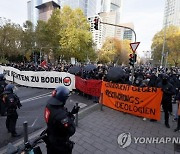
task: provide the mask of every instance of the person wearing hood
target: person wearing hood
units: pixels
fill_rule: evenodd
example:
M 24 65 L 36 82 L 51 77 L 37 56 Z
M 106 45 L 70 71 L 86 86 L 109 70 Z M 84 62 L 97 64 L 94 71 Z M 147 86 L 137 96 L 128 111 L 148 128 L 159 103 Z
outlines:
M 162 81 L 158 83 L 158 87 L 162 89 L 163 93 L 162 99 L 161 103 L 164 111 L 165 125 L 168 128 L 170 128 L 169 121 L 169 111 L 171 114 L 172 110 L 172 95 L 176 94 L 175 93 L 175 89 L 172 84 L 168 82 L 168 76 L 165 74 L 163 74 L 162 77 Z

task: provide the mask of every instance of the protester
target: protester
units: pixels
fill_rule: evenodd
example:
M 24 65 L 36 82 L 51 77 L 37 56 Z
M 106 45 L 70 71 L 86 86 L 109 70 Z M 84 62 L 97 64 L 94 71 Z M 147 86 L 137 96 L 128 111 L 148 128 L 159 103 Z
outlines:
M 135 66 L 134 69 L 134 75 L 132 79 L 131 80 L 132 74 L 132 69 L 128 66 L 120 66 L 125 73 L 116 81 L 116 83 L 132 85 L 134 86 L 141 87 L 147 86 L 150 87 L 157 87 L 162 88 L 163 94 L 162 105 L 165 115 L 165 124 L 169 129 L 169 115 L 172 111 L 172 103 L 171 103 L 173 94 L 175 97 L 177 94 L 177 90 L 174 94 L 174 88 L 176 88 L 180 87 L 180 69 L 176 67 L 168 69 L 158 67 L 144 66 L 146 65 L 141 65 L 139 66 Z M 86 65 L 84 64 L 79 64 L 73 65 L 69 63 L 56 63 L 52 64 L 44 61 L 39 65 L 35 65 L 34 63 L 13 63 L 9 65 L 12 66 L 18 69 L 22 70 L 31 71 L 31 70 L 36 71 L 51 71 L 68 72 L 68 70 L 74 66 L 78 66 L 81 69 L 73 75 L 78 76 L 88 82 L 88 80 L 102 80 L 108 82 L 112 82 L 107 76 L 109 70 L 113 67 L 115 66 L 111 65 L 95 64 L 94 65 L 93 69 L 89 70 L 84 69 Z M 98 102 L 98 97 L 90 95 L 85 92 L 76 89 L 77 94 L 81 94 L 89 99 L 91 99 L 95 102 Z M 168 79 L 167 84 L 165 83 L 164 74 L 168 75 Z M 169 93 L 169 88 L 173 89 L 171 93 Z M 172 85 L 168 88 L 165 86 L 170 85 Z M 154 122 L 154 119 L 149 120 Z
M 176 94 L 175 93 L 175 89 L 168 81 L 168 76 L 166 74 L 162 74 L 162 80 L 163 81 L 159 82 L 158 87 L 162 88 L 163 94 L 162 101 L 161 101 L 164 112 L 165 118 L 164 116 L 165 120 L 165 126 L 168 128 L 170 128 L 169 121 L 169 112 L 172 112 L 172 95 Z

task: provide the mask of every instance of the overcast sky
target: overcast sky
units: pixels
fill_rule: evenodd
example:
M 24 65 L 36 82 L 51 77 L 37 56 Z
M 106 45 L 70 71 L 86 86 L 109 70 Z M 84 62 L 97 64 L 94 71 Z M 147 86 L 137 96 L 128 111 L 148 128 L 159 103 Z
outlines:
M 137 41 L 141 42 L 137 50 L 139 51 L 143 51 L 150 50 L 151 44 L 152 39 L 155 33 L 161 30 L 163 22 L 163 18 L 164 10 L 165 0 L 124 0 L 123 5 L 123 11 L 122 18 L 121 22 L 124 23 L 129 22 L 133 22 L 135 30 L 137 37 Z M 11 19 L 12 22 L 22 25 L 25 20 L 26 22 L 27 18 L 27 1 L 29 0 L 0 0 L 0 17 L 4 17 L 8 19 Z M 47 1 L 49 0 L 44 0 Z

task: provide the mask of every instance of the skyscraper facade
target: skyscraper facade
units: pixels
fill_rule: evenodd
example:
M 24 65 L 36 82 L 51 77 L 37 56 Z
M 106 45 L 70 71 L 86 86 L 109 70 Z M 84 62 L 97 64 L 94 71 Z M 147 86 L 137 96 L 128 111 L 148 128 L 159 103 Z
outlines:
M 121 15 L 122 11 L 122 0 L 102 0 L 101 3 L 101 7 L 99 15 L 102 22 L 118 25 L 120 24 Z M 111 37 L 115 37 L 119 39 L 121 39 L 122 33 L 121 29 L 118 27 L 102 24 L 100 25 L 101 29 L 99 29 L 101 32 L 101 36 L 97 36 L 101 39 L 100 44 L 97 44 L 98 49 L 99 47 L 101 48 L 106 39 L 106 38 Z
M 173 25 L 176 26 L 180 26 L 180 0 L 165 0 L 165 5 L 164 16 L 163 25 L 165 28 L 165 24 L 167 26 Z
M 47 2 L 37 6 L 36 7 L 39 11 L 39 19 L 37 20 L 42 20 L 47 22 L 50 17 L 51 17 L 52 13 L 55 9 L 60 9 L 60 6 L 56 3 L 54 1 L 50 1 L 48 2 Z
M 103 0 L 101 1 L 101 5 L 102 9 L 101 7 L 101 12 L 107 12 L 116 11 L 120 11 L 121 10 L 122 0 Z
M 36 26 L 38 18 L 40 18 L 38 16 L 39 12 L 38 14 L 38 9 L 35 7 L 42 4 L 42 0 L 31 0 L 27 2 L 27 12 L 28 10 L 27 14 L 28 20 L 32 22 L 34 27 L 35 26 Z
M 102 24 L 98 24 L 98 30 L 95 30 L 94 25 L 94 20 L 96 16 L 94 17 L 92 17 L 88 18 L 88 20 L 90 24 L 90 30 L 92 33 L 92 37 L 94 42 L 96 46 L 95 45 L 95 50 L 97 50 L 101 48 L 102 46 L 102 34 L 103 30 L 102 26 L 104 26 Z
M 120 28 L 112 26 L 105 25 L 103 24 L 99 24 L 99 29 L 97 30 L 94 29 L 94 19 L 96 15 L 100 16 L 101 20 L 101 21 L 113 24 L 120 24 L 121 15 L 122 11 L 122 1 L 124 0 L 58 0 L 58 2 L 61 7 L 62 8 L 67 5 L 71 7 L 72 9 L 81 8 L 84 13 L 84 14 L 88 19 L 90 23 L 92 35 L 93 35 L 93 39 L 96 45 L 96 49 L 100 49 L 102 46 L 104 42 L 107 37 L 115 37 L 121 39 L 122 34 L 122 30 L 120 30 Z
M 124 28 L 122 28 L 120 29 L 124 31 L 123 32 L 122 39 L 124 40 L 128 40 L 132 41 L 134 37 L 134 34 L 132 30 Z M 134 29 L 134 24 L 132 23 L 124 23 L 120 25 L 127 27 L 128 27 L 132 29 Z
M 82 9 L 83 12 L 85 16 L 90 17 L 96 16 L 94 15 L 98 13 L 98 2 L 100 6 L 100 0 L 58 0 L 58 2 L 61 7 L 62 8 L 67 5 L 68 6 L 69 6 L 73 9 L 79 8 Z
M 60 4 L 59 5 L 63 8 L 65 6 L 70 6 L 72 9 L 81 8 L 85 15 L 87 14 L 86 8 L 87 2 L 87 0 L 60 0 L 59 2 Z

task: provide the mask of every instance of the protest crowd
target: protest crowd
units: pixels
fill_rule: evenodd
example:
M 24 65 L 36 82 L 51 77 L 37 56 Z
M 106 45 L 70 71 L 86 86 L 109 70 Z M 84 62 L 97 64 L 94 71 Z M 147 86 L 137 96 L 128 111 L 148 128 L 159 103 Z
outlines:
M 39 65 L 35 65 L 34 63 L 16 63 L 6 64 L 6 65 L 20 70 L 21 71 L 51 71 L 64 72 L 68 72 L 75 75 L 77 82 L 81 82 L 83 80 L 88 81 L 92 80 L 97 81 L 96 84 L 102 81 L 107 82 L 118 84 L 126 84 L 131 86 L 140 87 L 152 87 L 161 88 L 162 93 L 161 108 L 164 112 L 165 127 L 170 128 L 169 123 L 169 115 L 174 115 L 174 121 L 177 121 L 177 128 L 174 130 L 176 131 L 180 130 L 180 118 L 178 118 L 180 115 L 180 105 L 179 107 L 180 99 L 180 68 L 176 67 L 168 68 L 154 67 L 143 65 L 134 67 L 134 74 L 132 77 L 132 69 L 128 66 L 116 66 L 112 65 L 94 64 L 80 64 L 76 65 L 64 63 L 58 64 L 57 65 L 49 64 L 44 61 Z M 84 91 L 77 87 L 74 91 L 81 95 L 82 95 L 88 99 L 93 99 L 94 102 L 98 103 L 99 101 L 100 95 L 92 95 L 84 90 Z M 177 109 L 173 110 L 172 104 L 176 104 L 176 108 Z M 156 119 L 152 119 L 149 117 L 150 121 L 156 121 Z M 144 117 L 143 120 L 147 120 Z

